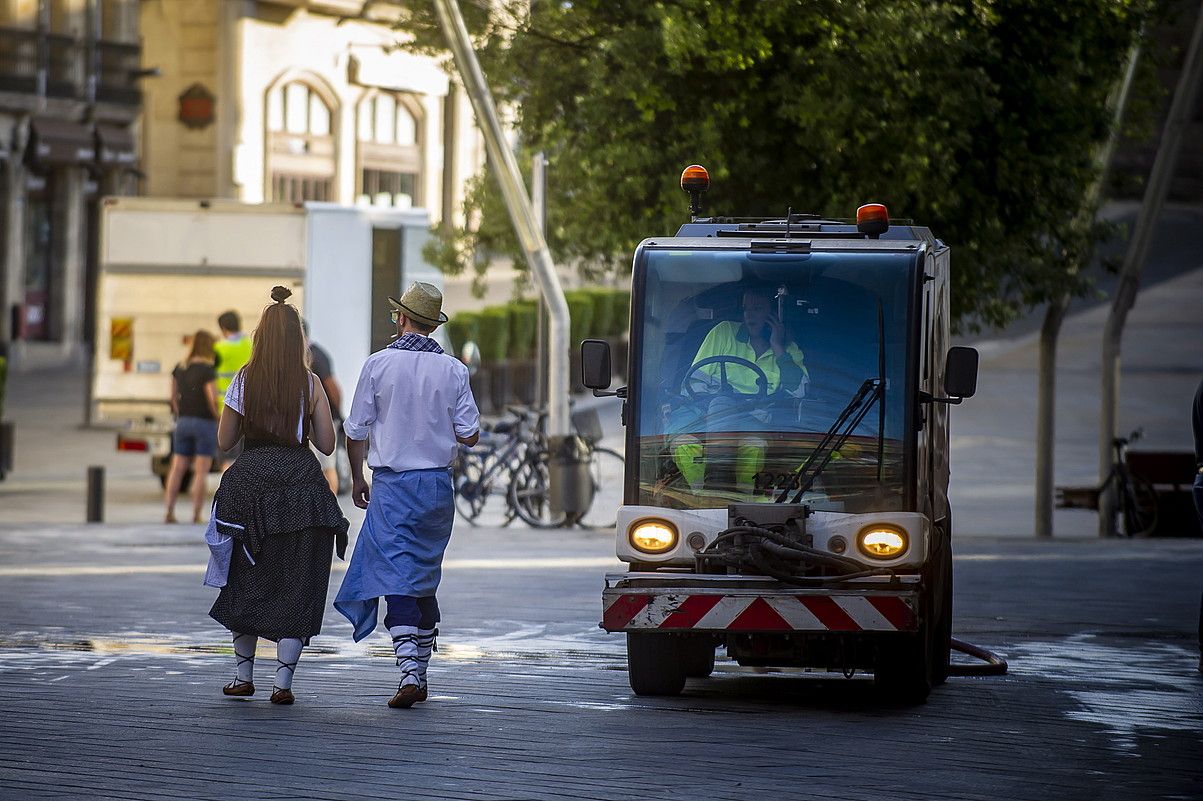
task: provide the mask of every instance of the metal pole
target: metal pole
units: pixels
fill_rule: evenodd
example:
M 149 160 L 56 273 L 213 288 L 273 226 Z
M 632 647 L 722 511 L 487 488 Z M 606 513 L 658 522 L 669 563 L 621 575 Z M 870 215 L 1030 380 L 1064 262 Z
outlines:
M 105 468 L 101 466 L 88 466 L 87 471 L 86 510 L 86 521 L 90 523 L 97 522 L 103 522 L 104 514 L 104 500 Z
M 439 20 L 472 104 L 485 141 L 488 155 L 502 191 L 509 214 L 533 275 L 547 304 L 549 316 L 548 347 L 548 436 L 566 436 L 570 431 L 568 406 L 569 372 L 569 310 L 547 246 L 536 220 L 513 153 L 507 144 L 493 101 L 471 43 L 465 23 L 455 0 L 434 0 Z
M 1049 303 L 1041 330 L 1038 355 L 1038 401 L 1036 443 L 1035 535 L 1039 538 L 1052 538 L 1054 531 L 1053 523 L 1055 484 L 1054 468 L 1055 453 L 1056 358 L 1057 341 L 1071 298 L 1067 293 Z M 1144 34 L 1142 29 L 1130 51 L 1127 66 L 1119 84 L 1109 99 L 1112 115 L 1112 124 L 1107 138 L 1096 154 L 1097 176 L 1088 191 L 1081 207 L 1082 217 L 1095 215 L 1109 171 L 1118 140 L 1140 54 Z
M 1154 161 L 1142 204 L 1133 231 L 1104 331 L 1102 347 L 1102 367 L 1098 448 L 1100 482 L 1104 481 L 1110 472 L 1112 456 L 1112 440 L 1116 436 L 1118 412 L 1121 339 L 1127 315 L 1134 304 L 1139 287 L 1142 270 L 1151 244 L 1154 227 L 1163 206 L 1180 152 L 1184 132 L 1191 118 L 1200 81 L 1203 76 L 1203 9 L 1198 16 Z M 1098 532 L 1101 537 L 1116 536 L 1116 495 L 1111 485 L 1100 495 Z
M 534 400 L 536 408 L 543 408 L 547 402 L 546 392 L 547 386 L 546 366 L 547 362 L 547 325 L 546 312 L 547 306 L 541 292 L 537 296 L 536 318 L 537 324 L 536 334 L 535 385 Z M 531 195 L 533 210 L 540 232 L 546 236 L 546 181 L 545 168 L 547 163 L 545 155 L 541 150 L 532 157 Z

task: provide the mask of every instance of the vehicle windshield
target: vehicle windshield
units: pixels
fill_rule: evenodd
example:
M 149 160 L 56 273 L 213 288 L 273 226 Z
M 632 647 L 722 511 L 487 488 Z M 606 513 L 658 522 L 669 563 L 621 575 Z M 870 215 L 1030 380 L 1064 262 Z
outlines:
M 641 367 L 633 399 L 639 504 L 676 508 L 716 508 L 733 502 L 774 501 L 785 487 L 799 487 L 795 475 L 867 380 L 885 379 L 880 402 L 871 407 L 801 500 L 818 510 L 854 512 L 903 509 L 904 458 L 908 296 L 914 253 L 819 252 L 807 254 L 749 253 L 745 251 L 681 251 L 648 249 L 634 279 L 642 286 L 642 327 L 635 343 Z

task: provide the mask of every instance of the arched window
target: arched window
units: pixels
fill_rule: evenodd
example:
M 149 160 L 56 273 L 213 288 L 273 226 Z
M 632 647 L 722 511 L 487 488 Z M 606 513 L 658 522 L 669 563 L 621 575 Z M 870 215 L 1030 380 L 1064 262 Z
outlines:
M 357 203 L 365 205 L 406 208 L 420 204 L 422 160 L 420 134 L 420 110 L 416 103 L 405 96 L 380 92 L 371 94 L 360 103 L 357 112 L 357 133 L 359 157 L 359 180 Z
M 307 200 L 333 201 L 336 163 L 332 125 L 333 111 L 320 94 L 310 85 L 301 81 L 292 81 L 273 87 L 267 95 L 267 120 L 269 199 L 273 201 L 296 202 Z

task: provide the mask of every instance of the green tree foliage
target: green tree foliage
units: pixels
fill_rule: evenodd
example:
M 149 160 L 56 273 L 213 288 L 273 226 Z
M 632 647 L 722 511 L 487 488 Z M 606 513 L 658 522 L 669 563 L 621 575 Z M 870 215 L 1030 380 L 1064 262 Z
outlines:
M 593 270 L 627 269 L 634 246 L 644 237 L 671 234 L 686 215 L 688 203 L 676 184 L 682 167 L 696 161 L 710 168 L 712 212 L 735 215 L 783 215 L 787 208 L 843 217 L 865 201 L 885 202 L 893 215 L 921 221 L 954 248 L 954 315 L 964 328 L 1004 324 L 1021 311 L 1069 291 L 1082 294 L 1091 284 L 1077 269 L 1102 231 L 1079 209 L 1096 172 L 1093 156 L 1110 125 L 1106 99 L 1155 0 L 787 0 L 579 0 L 502 2 L 464 3 L 493 92 L 504 108 L 512 109 L 524 151 L 544 150 L 548 156 L 548 240 L 557 261 Z M 470 227 L 443 238 L 434 257 L 450 273 L 479 266 L 480 252 L 505 253 L 522 262 L 495 182 L 480 175 L 466 198 Z M 416 33 L 416 46 L 439 49 L 443 43 L 430 9 L 413 3 L 401 25 Z

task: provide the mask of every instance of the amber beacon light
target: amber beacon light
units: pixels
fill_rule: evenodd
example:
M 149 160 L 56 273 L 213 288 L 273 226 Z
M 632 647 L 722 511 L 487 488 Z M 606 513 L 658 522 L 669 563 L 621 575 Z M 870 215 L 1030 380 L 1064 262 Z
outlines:
M 877 203 L 871 203 L 860 206 L 857 210 L 856 217 L 858 231 L 870 237 L 875 238 L 886 232 L 889 228 L 889 214 L 885 205 Z
M 680 180 L 680 187 L 690 196 L 690 208 L 691 220 L 696 220 L 702 209 L 701 195 L 709 190 L 710 180 L 707 170 L 701 165 L 693 164 L 683 170 Z

